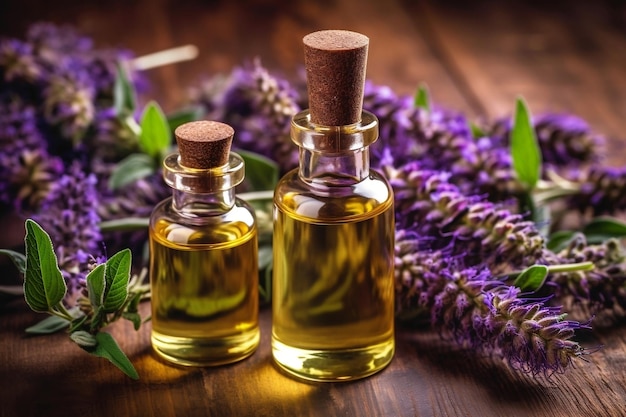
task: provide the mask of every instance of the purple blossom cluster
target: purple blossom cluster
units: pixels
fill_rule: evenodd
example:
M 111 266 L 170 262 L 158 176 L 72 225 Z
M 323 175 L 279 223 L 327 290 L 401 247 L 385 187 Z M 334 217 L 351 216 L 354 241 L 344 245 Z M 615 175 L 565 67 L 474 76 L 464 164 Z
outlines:
M 549 284 L 558 300 L 582 317 L 596 316 L 604 319 L 613 320 L 618 319 L 626 314 L 626 253 L 617 239 L 612 238 L 596 244 L 589 244 L 583 234 L 577 234 L 566 247 L 555 253 L 549 252 L 545 255 L 551 258 L 548 262 L 554 264 L 566 264 L 584 262 L 592 262 L 595 266 L 593 270 L 585 272 L 578 271 L 560 272 L 552 274 Z
M 233 144 L 234 147 L 258 153 L 276 161 L 283 171 L 296 167 L 298 162 L 297 151 L 290 138 L 290 121 L 292 116 L 300 110 L 298 90 L 285 79 L 271 75 L 258 58 L 247 65 L 234 68 L 228 75 L 212 77 L 202 82 L 198 88 L 191 90 L 190 104 L 202 106 L 208 119 L 222 121 L 232 126 L 236 133 Z
M 588 123 L 579 117 L 569 114 L 562 114 L 548 113 L 539 115 L 535 118 L 534 123 L 537 139 L 541 148 L 543 161 L 547 166 L 564 167 L 578 166 L 601 161 L 605 149 L 605 138 L 593 132 Z M 495 121 L 491 126 L 486 126 L 487 134 L 502 146 L 509 146 L 509 137 L 513 123 L 511 118 Z
M 107 179 L 116 163 L 137 148 L 137 137 L 124 134 L 125 127 L 116 120 L 114 108 L 114 87 L 119 65 L 131 58 L 132 54 L 128 50 L 95 48 L 92 39 L 81 34 L 72 27 L 39 22 L 30 27 L 24 39 L 0 38 L 0 211 L 10 210 L 23 216 L 36 218 L 51 235 L 69 287 L 73 289 L 81 285 L 91 259 L 102 255 L 103 238 L 98 227 L 103 214 L 99 212 L 102 203 L 110 203 L 119 197 L 107 189 Z M 132 78 L 137 86 L 141 85 L 141 78 L 133 73 Z
M 449 248 L 438 250 L 429 249 L 432 240 L 401 228 L 396 235 L 396 251 L 395 266 L 397 297 L 397 308 L 403 317 L 427 316 L 432 327 L 459 344 L 475 352 L 488 353 L 502 357 L 514 368 L 536 375 L 549 376 L 554 373 L 561 373 L 579 357 L 588 353 L 580 344 L 572 340 L 577 330 L 589 327 L 576 321 L 563 320 L 560 308 L 546 305 L 542 299 L 524 297 L 519 288 L 509 285 L 495 276 L 485 263 L 470 267 L 465 266 L 466 259 L 462 256 L 451 255 Z
M 105 254 L 102 245 L 102 236 L 99 228 L 100 218 L 96 212 L 100 203 L 97 188 L 97 180 L 95 174 L 86 174 L 83 170 L 80 163 L 74 162 L 62 176 L 54 184 L 51 190 L 42 202 L 40 211 L 32 216 L 48 233 L 55 244 L 54 248 L 58 259 L 59 265 L 68 285 L 68 292 L 73 293 L 81 290 L 91 264 L 101 260 Z

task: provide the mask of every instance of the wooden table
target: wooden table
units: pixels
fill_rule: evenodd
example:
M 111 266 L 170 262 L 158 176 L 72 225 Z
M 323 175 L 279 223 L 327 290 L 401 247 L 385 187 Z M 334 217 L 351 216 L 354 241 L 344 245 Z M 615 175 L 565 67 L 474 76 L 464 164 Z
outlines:
M 151 93 L 168 111 L 181 104 L 186 90 L 203 76 L 228 71 L 245 60 L 259 55 L 266 68 L 293 75 L 302 63 L 301 37 L 317 29 L 342 28 L 362 32 L 371 38 L 368 77 L 377 83 L 389 85 L 398 93 L 411 95 L 420 82 L 427 82 L 435 102 L 474 116 L 494 117 L 511 114 L 516 96 L 523 95 L 534 113 L 549 110 L 576 113 L 609 138 L 612 164 L 626 162 L 621 140 L 626 137 L 626 10 L 624 1 L 561 1 L 543 2 L 375 0 L 275 1 L 147 0 L 94 2 L 5 0 L 0 4 L 0 34 L 22 36 L 27 24 L 42 19 L 74 24 L 102 45 L 123 45 L 141 54 L 189 43 L 199 46 L 201 54 L 197 60 L 150 71 Z M 262 337 L 260 348 L 252 357 L 236 365 L 206 369 L 175 368 L 158 361 L 149 349 L 149 325 L 136 333 L 127 322 L 113 325 L 111 331 L 137 368 L 141 380 L 132 381 L 107 362 L 83 353 L 62 334 L 43 337 L 27 337 L 22 330 L 44 317 L 31 312 L 21 299 L 0 305 L 0 416 L 481 416 L 626 416 L 626 327 L 624 323 L 580 336 L 585 346 L 604 346 L 572 369 L 547 381 L 512 371 L 498 359 L 472 356 L 426 329 L 398 329 L 396 357 L 386 371 L 367 379 L 353 383 L 313 384 L 298 382 L 280 373 L 272 364 L 269 343 L 271 313 L 267 307 L 261 311 Z

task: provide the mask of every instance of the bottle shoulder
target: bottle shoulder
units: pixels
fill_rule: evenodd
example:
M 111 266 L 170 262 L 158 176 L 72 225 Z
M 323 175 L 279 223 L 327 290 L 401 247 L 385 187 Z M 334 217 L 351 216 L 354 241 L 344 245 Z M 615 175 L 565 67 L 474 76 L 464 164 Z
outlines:
M 338 186 L 334 185 L 328 186 L 317 184 L 311 184 L 302 180 L 295 169 L 283 176 L 278 183 L 274 195 L 274 203 L 277 209 L 297 215 L 305 218 L 331 221 L 335 220 L 341 221 L 373 215 L 388 210 L 393 210 L 393 190 L 383 175 L 374 170 L 370 170 L 370 174 L 364 180 L 347 185 Z
M 150 233 L 153 238 L 171 243 L 183 245 L 210 245 L 229 244 L 236 240 L 246 241 L 256 236 L 257 228 L 254 211 L 248 203 L 238 198 L 236 199 L 235 204 L 230 210 L 219 215 L 205 216 L 183 216 L 173 208 L 172 199 L 168 198 L 159 203 L 154 209 L 150 218 Z

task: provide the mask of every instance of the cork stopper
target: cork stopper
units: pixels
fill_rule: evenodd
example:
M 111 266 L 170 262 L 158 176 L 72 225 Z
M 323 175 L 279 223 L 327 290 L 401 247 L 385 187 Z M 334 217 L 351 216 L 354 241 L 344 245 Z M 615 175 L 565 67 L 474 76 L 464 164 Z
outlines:
M 312 123 L 328 126 L 343 126 L 358 123 L 361 117 L 369 38 L 359 33 L 342 30 L 325 30 L 312 33 L 303 37 L 304 49 L 304 56 L 307 78 L 309 101 L 309 110 Z
M 228 164 L 230 149 L 234 133 L 234 129 L 230 126 L 226 124 L 214 121 L 194 121 L 179 126 L 175 131 L 175 135 L 179 150 L 181 164 L 186 167 L 196 169 L 206 169 L 219 167 Z

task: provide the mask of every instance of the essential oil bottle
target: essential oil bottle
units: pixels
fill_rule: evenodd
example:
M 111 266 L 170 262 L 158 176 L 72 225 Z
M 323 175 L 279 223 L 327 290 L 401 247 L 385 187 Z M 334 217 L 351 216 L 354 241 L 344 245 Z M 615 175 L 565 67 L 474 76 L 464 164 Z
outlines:
M 166 157 L 163 164 L 164 181 L 173 189 L 173 195 L 156 206 L 151 216 L 149 229 L 152 320 L 151 344 L 158 355 L 175 364 L 194 366 L 210 366 L 234 362 L 246 358 L 254 352 L 259 342 L 258 311 L 258 287 L 257 228 L 253 210 L 248 204 L 236 197 L 235 188 L 244 179 L 244 162 L 238 154 L 230 151 L 234 130 L 226 124 L 210 121 L 198 121 L 182 125 L 175 130 L 179 153 Z
M 299 147 L 299 167 L 286 174 L 278 183 L 274 195 L 272 355 L 276 363 L 288 373 L 307 380 L 320 381 L 352 380 L 368 376 L 384 368 L 394 356 L 394 213 L 392 189 L 382 175 L 369 168 L 369 146 L 378 139 L 378 120 L 373 114 L 362 110 L 363 92 L 369 39 L 360 33 L 330 30 L 312 33 L 304 37 L 304 53 L 310 108 L 294 116 L 291 125 L 291 138 Z

